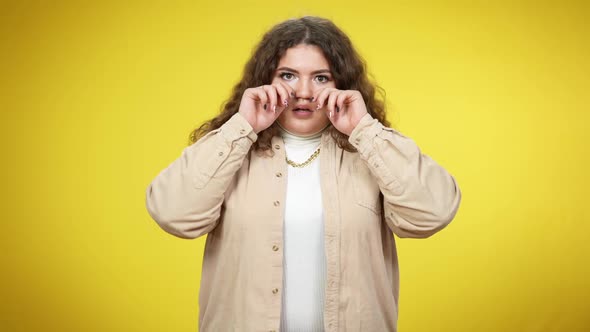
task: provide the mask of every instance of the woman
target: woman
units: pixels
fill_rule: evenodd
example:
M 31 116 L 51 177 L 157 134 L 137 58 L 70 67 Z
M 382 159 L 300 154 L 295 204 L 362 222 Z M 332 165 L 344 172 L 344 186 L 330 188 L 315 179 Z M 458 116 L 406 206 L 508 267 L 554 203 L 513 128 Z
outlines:
M 179 158 L 157 176 L 147 189 L 147 208 L 151 216 L 165 231 L 182 238 L 195 238 L 207 234 L 200 294 L 199 331 L 387 331 L 396 331 L 398 306 L 398 266 L 394 236 L 420 238 L 429 237 L 446 226 L 456 215 L 461 195 L 454 178 L 433 160 L 422 153 L 411 139 L 388 127 L 383 104 L 375 96 L 375 87 L 368 81 L 364 63 L 346 35 L 330 21 L 315 17 L 305 17 L 280 23 L 267 32 L 255 50 L 222 113 L 193 132 L 190 143 Z

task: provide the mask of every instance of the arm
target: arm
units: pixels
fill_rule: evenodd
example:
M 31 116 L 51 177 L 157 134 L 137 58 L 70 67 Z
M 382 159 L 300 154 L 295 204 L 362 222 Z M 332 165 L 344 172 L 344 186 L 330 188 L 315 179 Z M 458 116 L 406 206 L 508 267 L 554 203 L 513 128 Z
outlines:
M 393 232 L 400 237 L 426 238 L 436 233 L 450 223 L 456 214 L 461 200 L 461 193 L 455 180 L 448 172 L 429 157 L 422 153 L 414 141 L 395 130 L 384 126 L 366 113 L 351 133 L 349 140 L 359 151 L 360 156 L 377 180 L 384 197 L 384 213 L 385 221 Z
M 149 214 L 163 230 L 181 238 L 196 238 L 209 232 L 218 224 L 225 191 L 229 186 L 233 177 L 242 164 L 257 136 L 250 125 L 240 113 L 237 113 L 219 128 L 208 133 L 192 145 L 184 149 L 181 156 L 165 169 L 151 182 L 146 191 L 146 206 Z

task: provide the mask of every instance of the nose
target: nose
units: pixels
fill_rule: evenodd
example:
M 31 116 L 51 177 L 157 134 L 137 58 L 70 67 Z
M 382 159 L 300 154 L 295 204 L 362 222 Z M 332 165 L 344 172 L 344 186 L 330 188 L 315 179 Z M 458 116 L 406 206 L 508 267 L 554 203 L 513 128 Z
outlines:
M 297 83 L 294 90 L 295 90 L 295 98 L 298 99 L 311 99 L 313 96 L 313 90 L 311 82 L 308 81 L 303 79 L 299 79 Z

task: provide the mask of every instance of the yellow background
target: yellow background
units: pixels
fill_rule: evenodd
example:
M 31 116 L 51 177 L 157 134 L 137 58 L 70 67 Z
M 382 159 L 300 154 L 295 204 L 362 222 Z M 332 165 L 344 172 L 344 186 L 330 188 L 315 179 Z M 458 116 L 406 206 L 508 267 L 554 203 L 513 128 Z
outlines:
M 308 14 L 330 17 L 349 34 L 379 84 L 387 91 L 387 103 L 394 126 L 415 140 L 422 149 L 456 177 L 463 193 L 463 202 L 452 225 L 428 240 L 398 239 L 401 279 L 399 331 L 590 331 L 589 233 L 588 152 L 589 135 L 590 47 L 589 6 L 583 2 L 429 2 L 303 1 L 254 2 L 6 1 L 0 2 L 1 194 L 1 331 L 196 331 L 201 261 L 205 237 L 187 242 L 163 232 L 147 214 L 144 203 L 144 189 L 159 172 L 180 155 L 192 127 L 215 115 L 240 75 L 245 62 L 262 33 L 283 19 Z

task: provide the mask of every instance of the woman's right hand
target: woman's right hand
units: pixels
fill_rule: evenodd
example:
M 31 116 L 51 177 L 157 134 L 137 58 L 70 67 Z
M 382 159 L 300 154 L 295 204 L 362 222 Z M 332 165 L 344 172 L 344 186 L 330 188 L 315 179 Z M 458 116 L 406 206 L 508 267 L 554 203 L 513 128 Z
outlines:
M 244 91 L 239 108 L 239 112 L 248 122 L 252 127 L 256 134 L 270 127 L 283 111 L 289 107 L 290 100 L 294 93 L 291 87 L 281 82 L 278 82 L 271 85 L 265 85 L 253 88 L 249 88 Z

